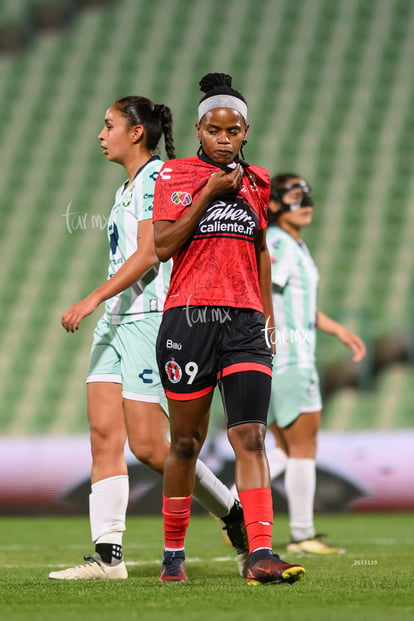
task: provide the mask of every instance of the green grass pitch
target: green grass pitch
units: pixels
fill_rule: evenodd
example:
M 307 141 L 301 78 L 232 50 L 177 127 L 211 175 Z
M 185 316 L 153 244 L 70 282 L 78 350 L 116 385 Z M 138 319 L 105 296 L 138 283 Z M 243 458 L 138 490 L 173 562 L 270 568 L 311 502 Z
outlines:
M 108 621 L 128 620 L 153 621 L 161 620 L 176 621 L 250 621 L 258 620 L 299 621 L 410 620 L 414 618 L 414 543 L 413 516 L 409 514 L 351 514 L 338 516 L 317 516 L 318 531 L 329 533 L 329 541 L 347 547 L 347 554 L 332 558 L 300 557 L 300 562 L 307 568 L 307 574 L 301 582 L 291 585 L 248 587 L 238 575 L 233 553 L 224 543 L 214 520 L 207 516 L 193 516 L 189 529 L 186 549 L 189 584 L 158 584 L 162 543 L 162 523 L 159 517 L 130 517 L 123 543 L 130 579 L 121 581 L 71 582 L 48 580 L 48 572 L 54 569 L 80 563 L 84 554 L 93 551 L 89 539 L 89 525 L 86 517 L 58 518 L 0 518 L 0 621 L 65 621 L 69 620 Z M 274 529 L 274 549 L 292 563 L 299 558 L 283 553 L 288 534 L 287 517 L 276 517 Z

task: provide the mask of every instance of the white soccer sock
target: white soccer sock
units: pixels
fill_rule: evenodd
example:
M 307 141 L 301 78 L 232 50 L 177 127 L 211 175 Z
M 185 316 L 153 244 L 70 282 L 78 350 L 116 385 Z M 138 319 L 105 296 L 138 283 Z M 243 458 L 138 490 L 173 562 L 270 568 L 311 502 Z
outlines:
M 267 457 L 269 465 L 270 477 L 271 481 L 278 477 L 286 468 L 288 458 L 285 452 L 276 446 L 267 452 Z
M 287 497 L 289 509 L 289 516 L 291 537 L 295 541 L 312 538 L 316 535 L 313 522 L 314 500 L 316 485 L 316 468 L 314 459 L 296 458 L 288 458 L 286 467 L 285 478 L 285 489 Z
M 122 535 L 126 528 L 125 524 L 127 507 L 129 498 L 129 477 L 125 474 L 104 479 L 92 484 L 89 499 L 89 511 L 92 541 L 95 543 L 110 543 L 122 545 Z
M 234 482 L 230 488 L 231 493 L 235 496 L 235 498 L 239 499 L 238 495 L 238 491 L 235 483 Z
M 234 504 L 235 500 L 235 496 L 213 473 L 201 460 L 197 460 L 196 465 L 196 475 L 195 480 L 194 495 L 200 504 L 204 506 L 208 511 L 217 517 L 221 518 L 227 516 Z

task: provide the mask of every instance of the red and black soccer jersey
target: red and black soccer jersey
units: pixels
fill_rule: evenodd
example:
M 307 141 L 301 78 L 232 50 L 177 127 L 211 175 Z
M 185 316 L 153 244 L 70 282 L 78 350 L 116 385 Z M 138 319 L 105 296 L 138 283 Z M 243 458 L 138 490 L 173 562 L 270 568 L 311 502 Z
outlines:
M 265 169 L 249 165 L 245 170 L 242 186 L 237 194 L 224 194 L 213 199 L 206 209 L 191 238 L 174 256 L 170 285 L 164 308 L 192 305 L 205 306 L 225 306 L 263 311 L 259 285 L 255 243 L 258 231 L 267 227 L 267 208 L 270 191 L 269 172 Z M 192 203 L 196 200 L 211 174 L 217 171 L 217 167 L 197 157 L 166 161 L 156 181 L 153 214 L 153 221 L 164 220 L 174 221 L 182 216 Z

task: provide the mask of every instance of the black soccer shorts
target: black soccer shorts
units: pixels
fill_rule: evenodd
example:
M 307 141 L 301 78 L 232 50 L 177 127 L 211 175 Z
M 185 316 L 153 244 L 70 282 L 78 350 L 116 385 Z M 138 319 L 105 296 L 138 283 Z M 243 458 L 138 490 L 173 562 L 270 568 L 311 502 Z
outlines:
M 271 350 L 265 338 L 265 323 L 263 313 L 253 310 L 224 307 L 193 306 L 172 308 L 165 312 L 161 324 L 156 344 L 157 359 L 162 383 L 168 398 L 185 401 L 201 397 L 213 391 L 217 381 L 229 375 L 245 371 L 254 371 L 272 376 L 272 361 Z

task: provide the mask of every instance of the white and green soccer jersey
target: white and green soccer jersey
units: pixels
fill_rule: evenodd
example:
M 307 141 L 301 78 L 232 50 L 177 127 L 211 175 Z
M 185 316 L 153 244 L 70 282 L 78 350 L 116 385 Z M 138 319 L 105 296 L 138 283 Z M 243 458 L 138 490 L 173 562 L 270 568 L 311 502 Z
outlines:
M 125 183 L 116 191 L 115 202 L 108 221 L 108 237 L 110 246 L 109 259 L 108 278 L 111 278 L 138 248 L 137 235 L 138 225 L 140 221 L 152 218 L 154 187 L 157 176 L 163 162 L 159 158 L 154 156 L 138 171 L 134 179 L 125 189 Z M 155 312 L 162 312 L 166 293 L 168 287 L 171 267 L 169 262 L 158 264 L 152 268 L 140 279 L 130 287 L 106 301 L 105 308 L 105 317 L 108 322 L 115 324 L 126 323 L 142 319 L 146 313 Z
M 316 329 L 317 293 L 319 277 L 318 271 L 306 245 L 301 241 L 296 241 L 293 237 L 277 226 L 270 226 L 267 231 L 267 243 L 271 260 L 272 290 L 274 312 L 276 328 L 276 354 L 274 362 L 274 373 L 281 373 L 293 367 L 306 369 L 312 367 L 315 363 Z

